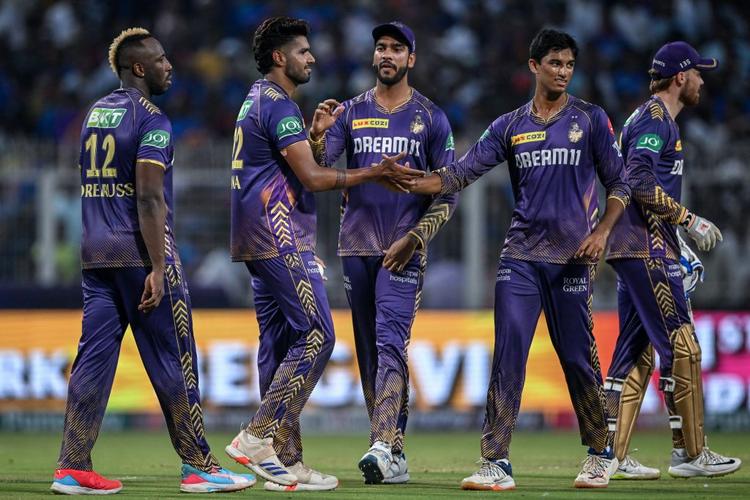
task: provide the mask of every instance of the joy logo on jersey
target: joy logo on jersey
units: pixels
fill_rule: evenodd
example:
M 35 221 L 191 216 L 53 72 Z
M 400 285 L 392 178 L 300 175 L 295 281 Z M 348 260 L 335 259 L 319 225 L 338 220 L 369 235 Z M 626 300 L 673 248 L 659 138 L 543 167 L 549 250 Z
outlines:
M 659 153 L 663 145 L 663 141 L 659 135 L 650 133 L 641 135 L 637 140 L 636 149 L 646 149 L 655 153 Z
M 170 133 L 166 131 L 162 130 L 154 130 L 149 132 L 145 135 L 141 141 L 141 146 L 151 146 L 163 149 L 169 145 L 170 139 Z
M 279 140 L 299 133 L 302 131 L 303 127 L 298 117 L 294 116 L 290 116 L 284 118 L 278 123 L 276 133 Z
M 119 126 L 128 109 L 123 108 L 116 108 L 112 109 L 108 108 L 94 108 L 90 114 L 87 123 L 87 127 L 98 128 L 115 128 Z

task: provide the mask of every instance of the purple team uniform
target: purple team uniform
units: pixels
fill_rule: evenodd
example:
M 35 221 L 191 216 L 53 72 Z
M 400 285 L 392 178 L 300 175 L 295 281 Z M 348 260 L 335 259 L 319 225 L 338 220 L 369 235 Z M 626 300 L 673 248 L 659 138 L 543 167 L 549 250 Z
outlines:
M 343 194 L 338 253 L 342 258 L 345 287 L 352 314 L 358 362 L 366 405 L 371 423 L 370 445 L 378 440 L 389 443 L 396 454 L 402 450 L 408 412 L 409 383 L 407 353 L 412 324 L 419 305 L 426 261 L 427 244 L 452 214 L 458 196 L 450 194 L 435 197 L 393 192 L 378 184 L 368 183 L 349 188 Z M 348 169 L 367 167 L 380 161 L 383 155 L 407 154 L 401 163 L 408 162 L 411 168 L 428 171 L 450 164 L 454 159 L 454 146 L 450 125 L 444 112 L 414 89 L 408 101 L 393 110 L 387 110 L 378 104 L 372 89 L 343 103 L 345 110 L 326 133 L 322 151 L 316 151 L 316 157 L 323 165 L 332 166 L 345 151 Z M 418 250 L 400 272 L 392 272 L 383 267 L 384 254 L 391 245 L 410 232 L 419 242 Z
M 257 318 L 260 328 L 260 343 L 258 357 L 261 397 L 260 407 L 248 426 L 248 432 L 259 438 L 273 438 L 273 445 L 281 462 L 288 466 L 302 460 L 302 445 L 299 424 L 300 413 L 322 373 L 333 349 L 334 339 L 333 324 L 321 274 L 315 261 L 316 214 L 313 194 L 305 189 L 286 161 L 282 151 L 294 143 L 307 140 L 299 108 L 281 87 L 264 79 L 255 82 L 241 108 L 237 120 L 232 161 L 231 198 L 231 253 L 233 261 L 243 261 L 250 272 Z
M 672 334 L 680 328 L 691 324 L 679 262 L 680 250 L 676 232 L 676 225 L 682 217 L 684 209 L 680 204 L 683 163 L 683 156 L 679 130 L 660 98 L 653 96 L 632 113 L 625 123 L 621 138 L 621 143 L 634 200 L 614 228 L 610 237 L 607 259 L 617 272 L 618 308 L 620 331 L 605 385 L 610 406 L 610 413 L 616 411 L 620 387 L 644 351 L 652 343 L 660 358 L 660 377 L 667 378 L 672 376 L 673 357 Z M 675 428 L 675 447 L 684 447 L 680 432 Z
M 496 119 L 473 147 L 456 163 L 440 172 L 444 192 L 457 192 L 499 164 L 507 161 L 515 200 L 511 222 L 501 254 L 496 280 L 495 299 L 495 347 L 481 447 L 482 457 L 493 460 L 507 458 L 511 435 L 517 418 L 525 376 L 526 362 L 540 312 L 544 311 L 552 342 L 560 359 L 578 421 L 583 444 L 601 452 L 606 446 L 607 432 L 601 374 L 596 346 L 592 332 L 591 299 L 596 259 L 574 258 L 575 252 L 594 228 L 598 220 L 597 175 L 605 187 L 608 197 L 618 198 L 627 207 L 630 195 L 619 150 L 609 121 L 602 108 L 568 95 L 568 101 L 557 114 L 545 121 L 532 112 L 532 102 Z
M 110 393 L 119 355 L 120 345 L 127 326 L 131 327 L 140 354 L 163 411 L 174 448 L 185 464 L 207 471 L 219 465 L 205 440 L 199 390 L 195 346 L 192 327 L 190 298 L 174 242 L 172 180 L 174 152 L 170 120 L 137 89 L 127 88 L 114 91 L 94 104 L 87 114 L 82 128 L 80 163 L 83 224 L 82 251 L 83 322 L 81 336 L 69 383 L 63 442 L 58 467 L 91 471 L 91 451 L 97 438 Z M 164 196 L 168 211 L 165 230 L 165 294 L 158 307 L 147 314 L 137 310 L 151 264 L 139 225 L 136 192 L 136 162 L 146 162 L 149 168 L 164 168 Z

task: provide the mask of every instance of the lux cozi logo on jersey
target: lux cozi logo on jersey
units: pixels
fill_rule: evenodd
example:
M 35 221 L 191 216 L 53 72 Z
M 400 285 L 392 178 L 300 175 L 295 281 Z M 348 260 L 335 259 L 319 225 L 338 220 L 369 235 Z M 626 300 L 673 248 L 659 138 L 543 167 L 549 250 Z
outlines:
M 532 132 L 520 134 L 511 137 L 511 145 L 514 146 L 527 143 L 533 142 L 537 142 L 546 140 L 546 131 L 539 131 L 537 132 Z
M 389 128 L 389 119 L 375 118 L 364 118 L 362 119 L 356 119 L 352 121 L 352 129 L 355 130 L 365 128 Z
M 115 128 L 119 126 L 128 109 L 123 108 L 94 108 L 90 114 L 87 123 L 87 127 L 94 128 Z

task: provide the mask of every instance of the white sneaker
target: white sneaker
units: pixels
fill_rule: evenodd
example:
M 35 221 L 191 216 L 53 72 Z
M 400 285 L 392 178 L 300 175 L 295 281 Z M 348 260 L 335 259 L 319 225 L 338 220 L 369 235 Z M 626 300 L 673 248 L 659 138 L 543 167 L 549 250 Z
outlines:
M 606 488 L 612 475 L 614 474 L 618 467 L 619 463 L 616 457 L 608 458 L 600 455 L 589 453 L 583 462 L 581 470 L 574 482 L 575 488 Z
M 672 454 L 672 460 L 668 472 L 672 477 L 686 478 L 702 476 L 705 477 L 717 477 L 730 474 L 738 470 L 742 464 L 740 458 L 726 457 L 712 451 L 711 452 L 706 445 L 698 456 L 691 460 L 687 455 L 685 449 L 673 449 Z
M 660 469 L 649 467 L 642 464 L 630 455 L 626 455 L 611 478 L 612 479 L 646 480 L 659 479 L 660 477 Z
M 279 460 L 273 447 L 273 442 L 271 438 L 261 439 L 249 434 L 244 428 L 225 449 L 226 453 L 237 462 L 252 470 L 259 476 L 282 485 L 294 485 L 297 481 L 297 477 L 288 470 Z
M 408 482 L 410 478 L 408 471 L 408 467 L 406 457 L 404 453 L 401 453 L 397 455 L 393 455 L 393 459 L 384 477 L 382 482 L 386 484 L 399 484 Z
M 292 492 L 299 491 L 323 491 L 335 489 L 339 483 L 338 479 L 334 476 L 322 473 L 307 466 L 301 462 L 298 462 L 293 465 L 288 467 L 289 472 L 293 474 L 297 477 L 297 483 L 293 485 L 282 485 L 275 482 L 269 481 L 264 484 L 264 489 L 270 491 Z
M 360 460 L 358 464 L 359 469 L 361 470 L 365 480 L 365 484 L 378 484 L 382 483 L 388 472 L 393 459 L 390 445 L 381 441 L 376 441 Z
M 515 489 L 516 485 L 512 476 L 512 468 L 510 463 L 507 459 L 495 460 L 490 460 L 483 458 L 478 461 L 481 465 L 479 470 L 472 475 L 463 479 L 461 483 L 461 488 L 465 490 L 489 490 L 498 491 Z

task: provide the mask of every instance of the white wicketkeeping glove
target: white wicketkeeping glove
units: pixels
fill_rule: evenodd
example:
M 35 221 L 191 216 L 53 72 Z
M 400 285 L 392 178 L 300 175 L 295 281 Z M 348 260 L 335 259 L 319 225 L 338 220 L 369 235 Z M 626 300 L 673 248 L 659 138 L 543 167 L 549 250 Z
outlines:
M 693 250 L 686 243 L 678 231 L 677 235 L 680 247 L 680 256 L 679 261 L 682 273 L 683 286 L 686 297 L 693 292 L 699 283 L 703 282 L 704 274 L 704 266 Z
M 722 234 L 716 225 L 704 218 L 690 212 L 689 211 L 681 224 L 686 230 L 688 234 L 696 243 L 699 250 L 706 252 L 710 251 L 718 242 L 723 240 Z

